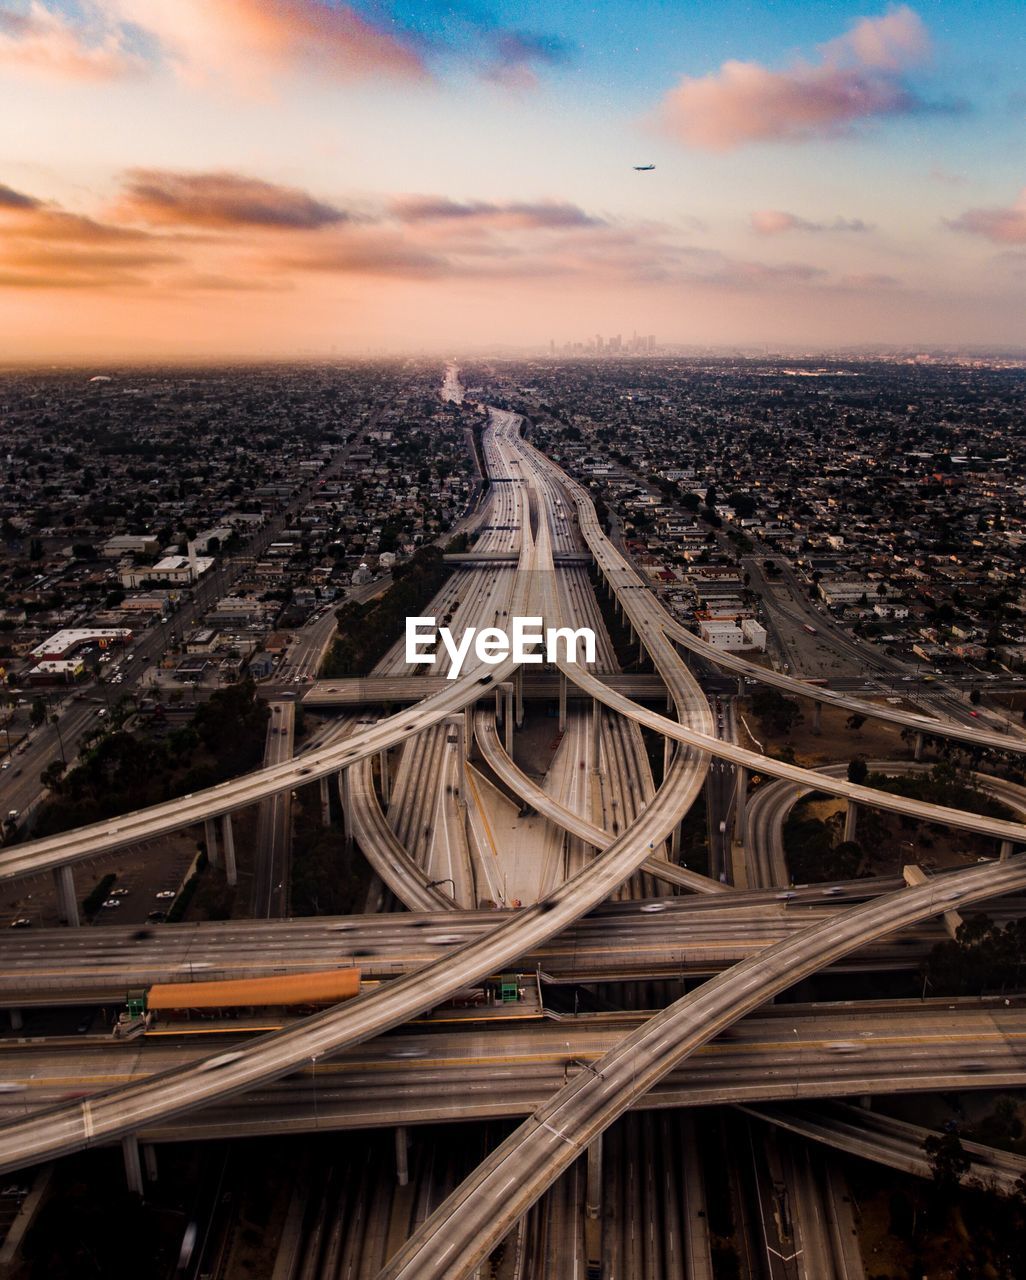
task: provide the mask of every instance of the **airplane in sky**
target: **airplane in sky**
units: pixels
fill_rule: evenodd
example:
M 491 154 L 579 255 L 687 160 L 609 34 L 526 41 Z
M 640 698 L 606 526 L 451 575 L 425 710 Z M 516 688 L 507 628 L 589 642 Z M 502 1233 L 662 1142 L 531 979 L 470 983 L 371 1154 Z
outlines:
M 656 168 L 655 164 L 647 164 L 645 165 L 637 165 L 633 166 L 634 170 L 640 172 L 645 172 L 654 170 Z

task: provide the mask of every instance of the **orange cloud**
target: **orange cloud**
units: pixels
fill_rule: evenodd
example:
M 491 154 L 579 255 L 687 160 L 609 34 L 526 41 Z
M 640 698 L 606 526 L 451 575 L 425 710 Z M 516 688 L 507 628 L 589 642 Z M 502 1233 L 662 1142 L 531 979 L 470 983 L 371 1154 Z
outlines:
M 998 244 L 1026 244 L 1026 187 L 1010 207 L 977 208 L 968 210 L 957 218 L 947 221 L 947 225 L 954 230 L 975 234 Z
M 242 227 L 282 230 L 312 230 L 348 221 L 349 214 L 316 199 L 303 191 L 228 172 L 186 173 L 136 168 L 128 173 L 124 192 L 118 206 L 120 216 L 153 224 L 199 226 L 222 230 Z
M 254 84 L 282 70 L 320 71 L 335 78 L 355 79 L 386 75 L 417 79 L 427 74 L 419 54 L 388 31 L 378 29 L 347 5 L 311 0 L 175 0 L 171 3 L 155 3 L 151 0 L 102 0 L 111 16 L 138 27 L 156 42 L 177 71 L 188 77 L 209 80 L 226 75 L 237 83 Z
M 122 33 L 118 28 L 104 27 L 97 31 L 79 29 L 58 12 L 48 8 L 38 0 L 31 0 L 27 14 L 0 12 L 0 65 L 17 72 L 65 80 L 105 81 L 139 73 L 143 62 L 125 47 Z
M 928 107 L 903 81 L 901 72 L 928 56 L 929 39 L 915 12 L 903 6 L 879 18 L 862 18 L 850 32 L 822 47 L 818 63 L 799 61 L 787 70 L 775 71 L 753 62 L 729 60 L 717 72 L 701 77 L 686 76 L 663 100 L 656 118 L 663 131 L 686 145 L 712 150 L 728 150 L 751 142 L 792 141 L 839 134 L 862 120 L 909 114 Z

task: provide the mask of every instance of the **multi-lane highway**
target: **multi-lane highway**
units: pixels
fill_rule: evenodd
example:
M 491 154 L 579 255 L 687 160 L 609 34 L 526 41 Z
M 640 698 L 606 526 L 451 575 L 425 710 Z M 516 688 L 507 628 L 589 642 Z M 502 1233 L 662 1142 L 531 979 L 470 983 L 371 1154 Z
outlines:
M 603 1059 L 643 1025 L 645 1014 L 581 1015 L 559 1022 L 527 1020 L 514 1008 L 503 1018 L 469 1024 L 453 1012 L 305 1066 L 294 1074 L 204 1110 L 143 1129 L 140 1135 L 168 1140 L 368 1127 L 521 1117 L 531 1113 L 568 1082 L 599 1068 Z M 990 1001 L 936 1001 L 769 1007 L 745 1018 L 671 1070 L 649 1092 L 636 1091 L 629 1105 L 643 1109 L 779 1102 L 933 1090 L 1015 1088 L 1026 1082 L 1026 1008 Z M 246 1041 L 234 1035 L 218 1036 L 215 1050 L 204 1036 L 184 1034 L 124 1042 L 82 1037 L 0 1041 L 3 1080 L 13 1087 L 0 1096 L 0 1118 L 41 1110 L 71 1093 L 95 1094 L 239 1049 Z
M 280 791 L 261 802 L 258 817 L 253 876 L 253 914 L 259 918 L 274 918 L 286 914 L 290 868 L 292 821 L 290 791 Z M 295 727 L 295 702 L 278 700 L 271 702 L 264 761 L 265 769 L 290 761 L 294 751 Z
M 359 967 L 368 981 L 387 980 L 428 965 L 453 938 L 462 943 L 482 937 L 512 913 L 480 911 L 452 914 L 436 909 L 431 912 L 258 921 L 221 921 L 141 930 L 133 926 L 108 926 L 101 930 L 10 930 L 0 937 L 0 1007 L 24 1009 L 74 1005 L 121 1006 L 128 991 L 157 982 L 217 980 L 319 971 L 335 966 Z M 786 899 L 774 893 L 734 895 L 716 899 L 680 898 L 607 904 L 516 961 L 517 970 L 530 978 L 540 969 L 544 986 L 684 977 L 716 972 L 815 923 L 826 923 L 853 902 L 898 888 L 900 880 L 794 890 Z M 848 970 L 905 970 L 918 967 L 935 944 L 948 936 L 941 924 L 931 922 L 855 951 L 837 964 Z M 987 903 L 988 914 L 997 921 L 1018 918 L 1024 908 L 1021 899 Z

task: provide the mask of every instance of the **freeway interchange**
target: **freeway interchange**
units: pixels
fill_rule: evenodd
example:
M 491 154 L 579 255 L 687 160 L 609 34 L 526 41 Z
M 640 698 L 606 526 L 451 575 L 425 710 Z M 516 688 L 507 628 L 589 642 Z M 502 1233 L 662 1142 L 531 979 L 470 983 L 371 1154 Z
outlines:
M 641 872 L 707 894 L 708 909 L 742 896 L 671 863 L 662 854 L 704 784 L 711 759 L 919 819 L 979 832 L 1003 843 L 1004 860 L 932 880 L 919 888 L 897 888 L 855 906 L 818 901 L 813 919 L 761 934 L 753 944 L 735 935 L 716 962 L 718 976 L 608 1045 L 563 1086 L 446 1201 L 381 1273 L 383 1277 L 469 1276 L 524 1212 L 618 1115 L 640 1101 L 704 1045 L 803 976 L 839 963 L 903 929 L 971 903 L 1026 889 L 1026 858 L 1011 851 L 1026 842 L 1026 825 L 913 801 L 771 759 L 717 737 L 707 699 L 679 653 L 679 645 L 737 673 L 921 732 L 1023 754 L 1026 741 L 817 689 L 713 650 L 672 621 L 601 530 L 587 492 L 521 439 L 516 415 L 492 410 L 485 451 L 497 511 L 485 550 L 516 555 L 516 569 L 493 570 L 495 581 L 475 605 L 486 624 L 504 607 L 510 615 L 543 617 L 549 625 L 575 625 L 581 602 L 581 570 L 555 564 L 577 529 L 605 585 L 664 684 L 676 719 L 643 707 L 583 666 L 561 660 L 558 675 L 589 697 L 591 710 L 574 717 L 575 748 L 593 775 L 610 759 L 614 731 L 625 761 L 639 738 L 638 725 L 667 741 L 666 774 L 633 808 L 625 825 L 605 826 L 582 813 L 582 796 L 569 792 L 566 802 L 540 795 L 504 750 L 489 706 L 521 677 L 512 659 L 487 669 L 477 664 L 409 708 L 359 726 L 298 756 L 212 789 L 47 840 L 31 842 L 0 852 L 0 880 L 67 867 L 124 846 L 227 815 L 309 783 L 338 777 L 343 805 L 372 864 L 397 895 L 418 910 L 472 905 L 455 864 L 451 899 L 417 869 L 380 807 L 369 771 L 371 759 L 459 718 L 475 737 L 495 773 L 559 828 L 593 852 L 521 910 L 479 918 L 438 956 L 407 951 L 390 970 L 381 963 L 382 983 L 350 1003 L 319 1013 L 248 1043 L 213 1070 L 207 1060 L 187 1061 L 9 1121 L 0 1128 L 0 1169 L 10 1169 L 122 1137 L 189 1125 L 185 1117 L 254 1096 L 285 1076 L 341 1054 L 436 1007 L 454 993 L 528 956 L 542 964 L 559 939 Z M 505 695 L 507 718 L 515 697 Z

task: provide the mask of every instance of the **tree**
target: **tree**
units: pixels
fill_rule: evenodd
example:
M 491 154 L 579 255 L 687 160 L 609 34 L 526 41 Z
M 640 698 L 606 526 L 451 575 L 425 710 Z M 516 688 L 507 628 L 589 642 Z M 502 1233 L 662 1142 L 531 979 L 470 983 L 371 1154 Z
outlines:
M 956 1129 L 952 1129 L 942 1134 L 928 1136 L 923 1145 L 930 1164 L 935 1187 L 946 1199 L 952 1196 L 971 1166 L 971 1161 L 962 1144 Z
M 981 703 L 981 694 L 978 688 L 974 687 L 970 693 L 970 701 L 972 705 L 977 706 Z
M 54 760 L 40 773 L 40 781 L 43 786 L 53 791 L 60 791 L 60 781 L 65 771 L 65 763 L 59 760 Z
M 869 771 L 865 757 L 861 755 L 857 755 L 849 761 L 847 769 L 847 777 L 850 782 L 857 785 L 861 785 L 865 784 Z
M 846 727 L 853 732 L 858 732 L 864 725 L 866 721 L 866 716 L 856 713 L 854 713 L 847 718 Z
M 38 728 L 46 720 L 46 705 L 43 698 L 38 696 L 33 699 L 30 711 L 30 719 L 33 726 Z

